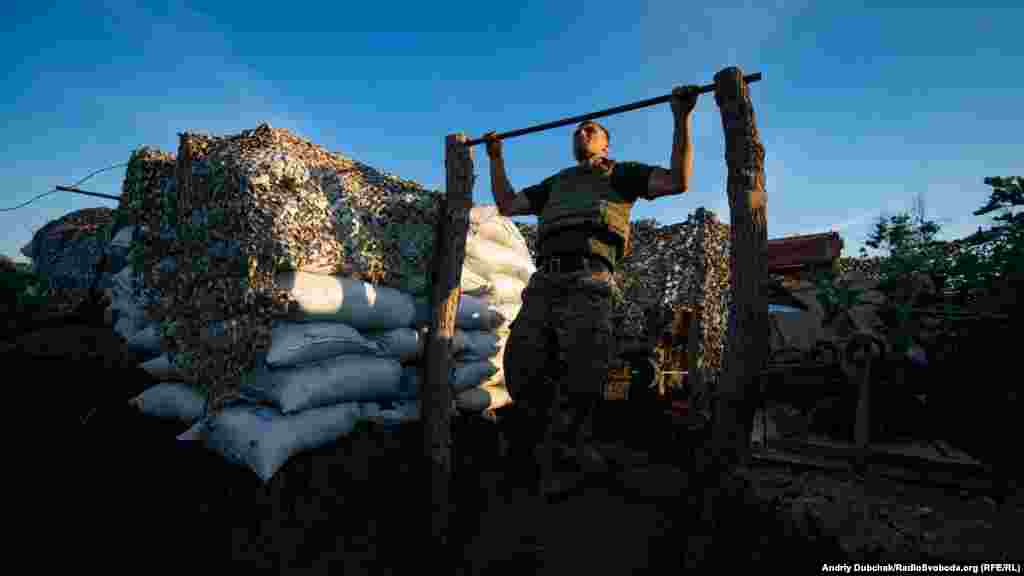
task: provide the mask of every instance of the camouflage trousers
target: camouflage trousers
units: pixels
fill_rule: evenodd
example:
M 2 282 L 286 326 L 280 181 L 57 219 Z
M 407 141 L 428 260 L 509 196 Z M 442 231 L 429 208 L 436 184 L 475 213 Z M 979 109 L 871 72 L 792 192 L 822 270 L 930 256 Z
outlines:
M 526 456 L 540 445 L 567 414 L 570 436 L 578 442 L 580 437 L 589 438 L 593 412 L 601 398 L 607 381 L 612 349 L 611 304 L 611 274 L 605 271 L 552 274 L 539 271 L 532 276 L 522 295 L 522 308 L 513 323 L 504 351 L 503 364 L 506 385 L 513 399 L 514 430 L 511 447 L 518 445 L 520 456 Z M 566 406 L 558 406 L 560 399 Z

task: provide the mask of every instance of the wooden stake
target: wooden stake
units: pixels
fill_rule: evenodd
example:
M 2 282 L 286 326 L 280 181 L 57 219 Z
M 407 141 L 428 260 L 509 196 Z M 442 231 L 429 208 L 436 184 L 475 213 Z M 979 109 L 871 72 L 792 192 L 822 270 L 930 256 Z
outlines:
M 857 468 L 862 472 L 866 472 L 866 467 L 870 454 L 870 430 L 871 426 L 870 407 L 871 400 L 870 390 L 872 362 L 875 356 L 874 349 L 877 343 L 870 335 L 863 333 L 856 333 L 851 337 L 846 349 L 846 357 L 854 368 L 853 373 L 858 389 L 858 395 L 855 418 L 855 441 L 857 452 Z M 880 354 L 884 352 L 884 348 L 878 344 Z
M 470 210 L 472 206 L 473 168 L 471 149 L 464 145 L 466 138 L 464 134 L 447 135 L 445 152 L 446 180 L 446 195 L 437 225 L 434 256 L 432 304 L 432 324 L 426 340 L 423 385 L 420 391 L 422 420 L 424 425 L 424 446 L 430 471 L 431 523 L 431 534 L 436 544 L 443 546 L 448 545 L 450 502 L 449 485 L 452 469 L 450 417 L 452 402 L 452 393 L 450 385 L 451 345 L 455 330 L 455 319 L 461 292 L 461 280 Z
M 716 391 L 712 444 L 713 466 L 727 481 L 738 466 L 745 465 L 749 459 L 752 413 L 744 404 L 753 396 L 753 387 L 767 355 L 769 334 L 767 304 L 762 284 L 767 275 L 766 193 L 764 187 L 764 148 L 760 140 L 748 88 L 738 67 L 729 67 L 715 74 L 715 100 L 720 110 L 726 145 L 727 191 L 731 214 L 730 232 L 731 298 L 735 313 L 734 328 L 729 335 L 722 375 Z M 705 511 L 706 520 L 713 521 L 715 496 L 738 487 L 731 482 L 720 482 L 708 499 Z

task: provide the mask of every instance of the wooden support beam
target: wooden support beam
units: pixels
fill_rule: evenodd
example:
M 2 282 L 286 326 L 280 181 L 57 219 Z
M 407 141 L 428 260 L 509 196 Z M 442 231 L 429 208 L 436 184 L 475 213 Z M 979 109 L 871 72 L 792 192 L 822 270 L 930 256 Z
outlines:
M 719 108 L 725 137 L 725 152 L 727 167 L 727 192 L 731 214 L 730 236 L 731 298 L 735 312 L 734 329 L 730 331 L 723 369 L 714 402 L 710 466 L 715 472 L 705 498 L 704 519 L 713 526 L 723 515 L 715 513 L 716 504 L 734 500 L 741 486 L 733 472 L 749 462 L 753 412 L 747 404 L 753 396 L 753 389 L 767 356 L 769 331 L 768 310 L 763 287 L 767 272 L 766 192 L 764 186 L 764 148 L 759 137 L 748 87 L 739 68 L 729 67 L 715 74 L 715 100 Z
M 472 190 L 474 177 L 471 149 L 464 145 L 467 136 L 460 133 L 447 136 L 445 144 L 446 196 L 437 223 L 433 264 L 432 321 L 425 345 L 424 371 L 420 393 L 422 418 L 424 426 L 424 448 L 430 473 L 431 533 L 435 544 L 445 548 L 448 543 L 449 533 L 450 496 L 449 487 L 453 461 L 450 422 L 452 402 L 452 393 L 450 384 L 451 346 L 455 330 L 455 319 L 461 292 L 461 279 L 472 198 Z

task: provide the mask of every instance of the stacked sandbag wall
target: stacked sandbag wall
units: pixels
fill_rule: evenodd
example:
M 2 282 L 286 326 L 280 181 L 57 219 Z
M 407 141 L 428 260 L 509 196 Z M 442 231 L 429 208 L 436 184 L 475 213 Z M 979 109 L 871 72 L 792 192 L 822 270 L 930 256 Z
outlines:
M 160 156 L 159 177 L 146 177 L 144 158 L 134 158 L 128 176 L 138 180 L 125 186 L 135 191 L 140 233 L 137 260 L 141 260 L 143 287 L 159 296 L 146 304 L 146 317 L 159 324 L 161 344 L 183 379 L 212 398 L 214 407 L 237 394 L 243 373 L 253 368 L 257 357 L 268 349 L 272 320 L 290 315 L 294 303 L 276 283 L 281 272 L 295 271 L 338 275 L 398 289 L 424 290 L 430 237 L 440 195 L 408 182 L 380 174 L 359 163 L 325 151 L 285 131 L 263 126 L 227 138 L 182 133 L 172 177 L 167 177 L 166 156 Z
M 155 354 L 142 366 L 162 382 L 133 401 L 145 413 L 177 419 L 191 428 L 181 438 L 197 440 L 269 480 L 290 456 L 345 435 L 359 419 L 374 416 L 415 419 L 425 328 L 431 320 L 428 297 L 434 225 L 441 195 L 325 152 L 287 133 L 264 126 L 236 137 L 218 138 L 183 134 L 173 178 L 161 177 L 157 193 L 132 185 L 141 199 L 157 197 L 160 216 L 136 214 L 131 251 L 142 264 L 141 275 L 128 266 L 115 283 L 116 305 L 122 312 L 117 329 L 134 345 Z M 473 209 L 453 353 L 451 381 L 456 407 L 476 413 L 510 403 L 501 372 L 501 353 L 511 320 L 519 311 L 521 292 L 534 269 L 527 247 L 512 223 L 487 206 Z M 128 172 L 153 187 L 157 179 L 143 180 L 139 167 Z

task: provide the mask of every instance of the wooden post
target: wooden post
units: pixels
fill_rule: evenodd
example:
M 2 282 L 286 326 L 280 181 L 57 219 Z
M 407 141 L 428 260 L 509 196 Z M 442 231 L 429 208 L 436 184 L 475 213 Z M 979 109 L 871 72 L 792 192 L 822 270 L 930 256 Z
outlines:
M 766 359 L 768 348 L 768 309 L 762 284 L 767 275 L 766 193 L 764 187 L 764 148 L 760 141 L 748 88 L 738 67 L 729 67 L 715 74 L 715 100 L 720 110 L 726 145 L 727 191 L 731 214 L 730 236 L 731 298 L 735 311 L 734 328 L 729 335 L 722 373 L 715 396 L 712 450 L 714 460 L 711 464 L 724 480 L 713 491 L 731 490 L 730 474 L 737 466 L 746 464 L 749 456 L 752 421 L 745 403 L 752 397 L 753 387 Z M 705 511 L 706 520 L 713 520 L 712 507 L 716 494 L 709 494 Z
M 424 371 L 420 393 L 422 418 L 424 427 L 424 447 L 430 472 L 431 534 L 436 544 L 443 546 L 448 544 L 450 503 L 449 498 L 449 483 L 452 472 L 452 450 L 450 423 L 452 393 L 450 385 L 451 345 L 455 330 L 455 319 L 461 292 L 461 275 L 465 253 L 466 237 L 469 224 L 469 212 L 472 206 L 473 169 L 471 148 L 465 146 L 466 136 L 462 133 L 447 135 L 445 153 L 446 179 L 446 195 L 437 223 L 433 266 L 432 323 L 425 345 Z
M 861 332 L 853 334 L 846 348 L 846 357 L 854 369 L 852 371 L 858 387 L 858 393 L 855 420 L 856 465 L 860 471 L 865 472 L 870 453 L 870 390 L 872 362 L 875 356 L 874 349 L 876 342 L 871 336 Z M 879 346 L 880 352 L 884 353 L 884 349 Z

